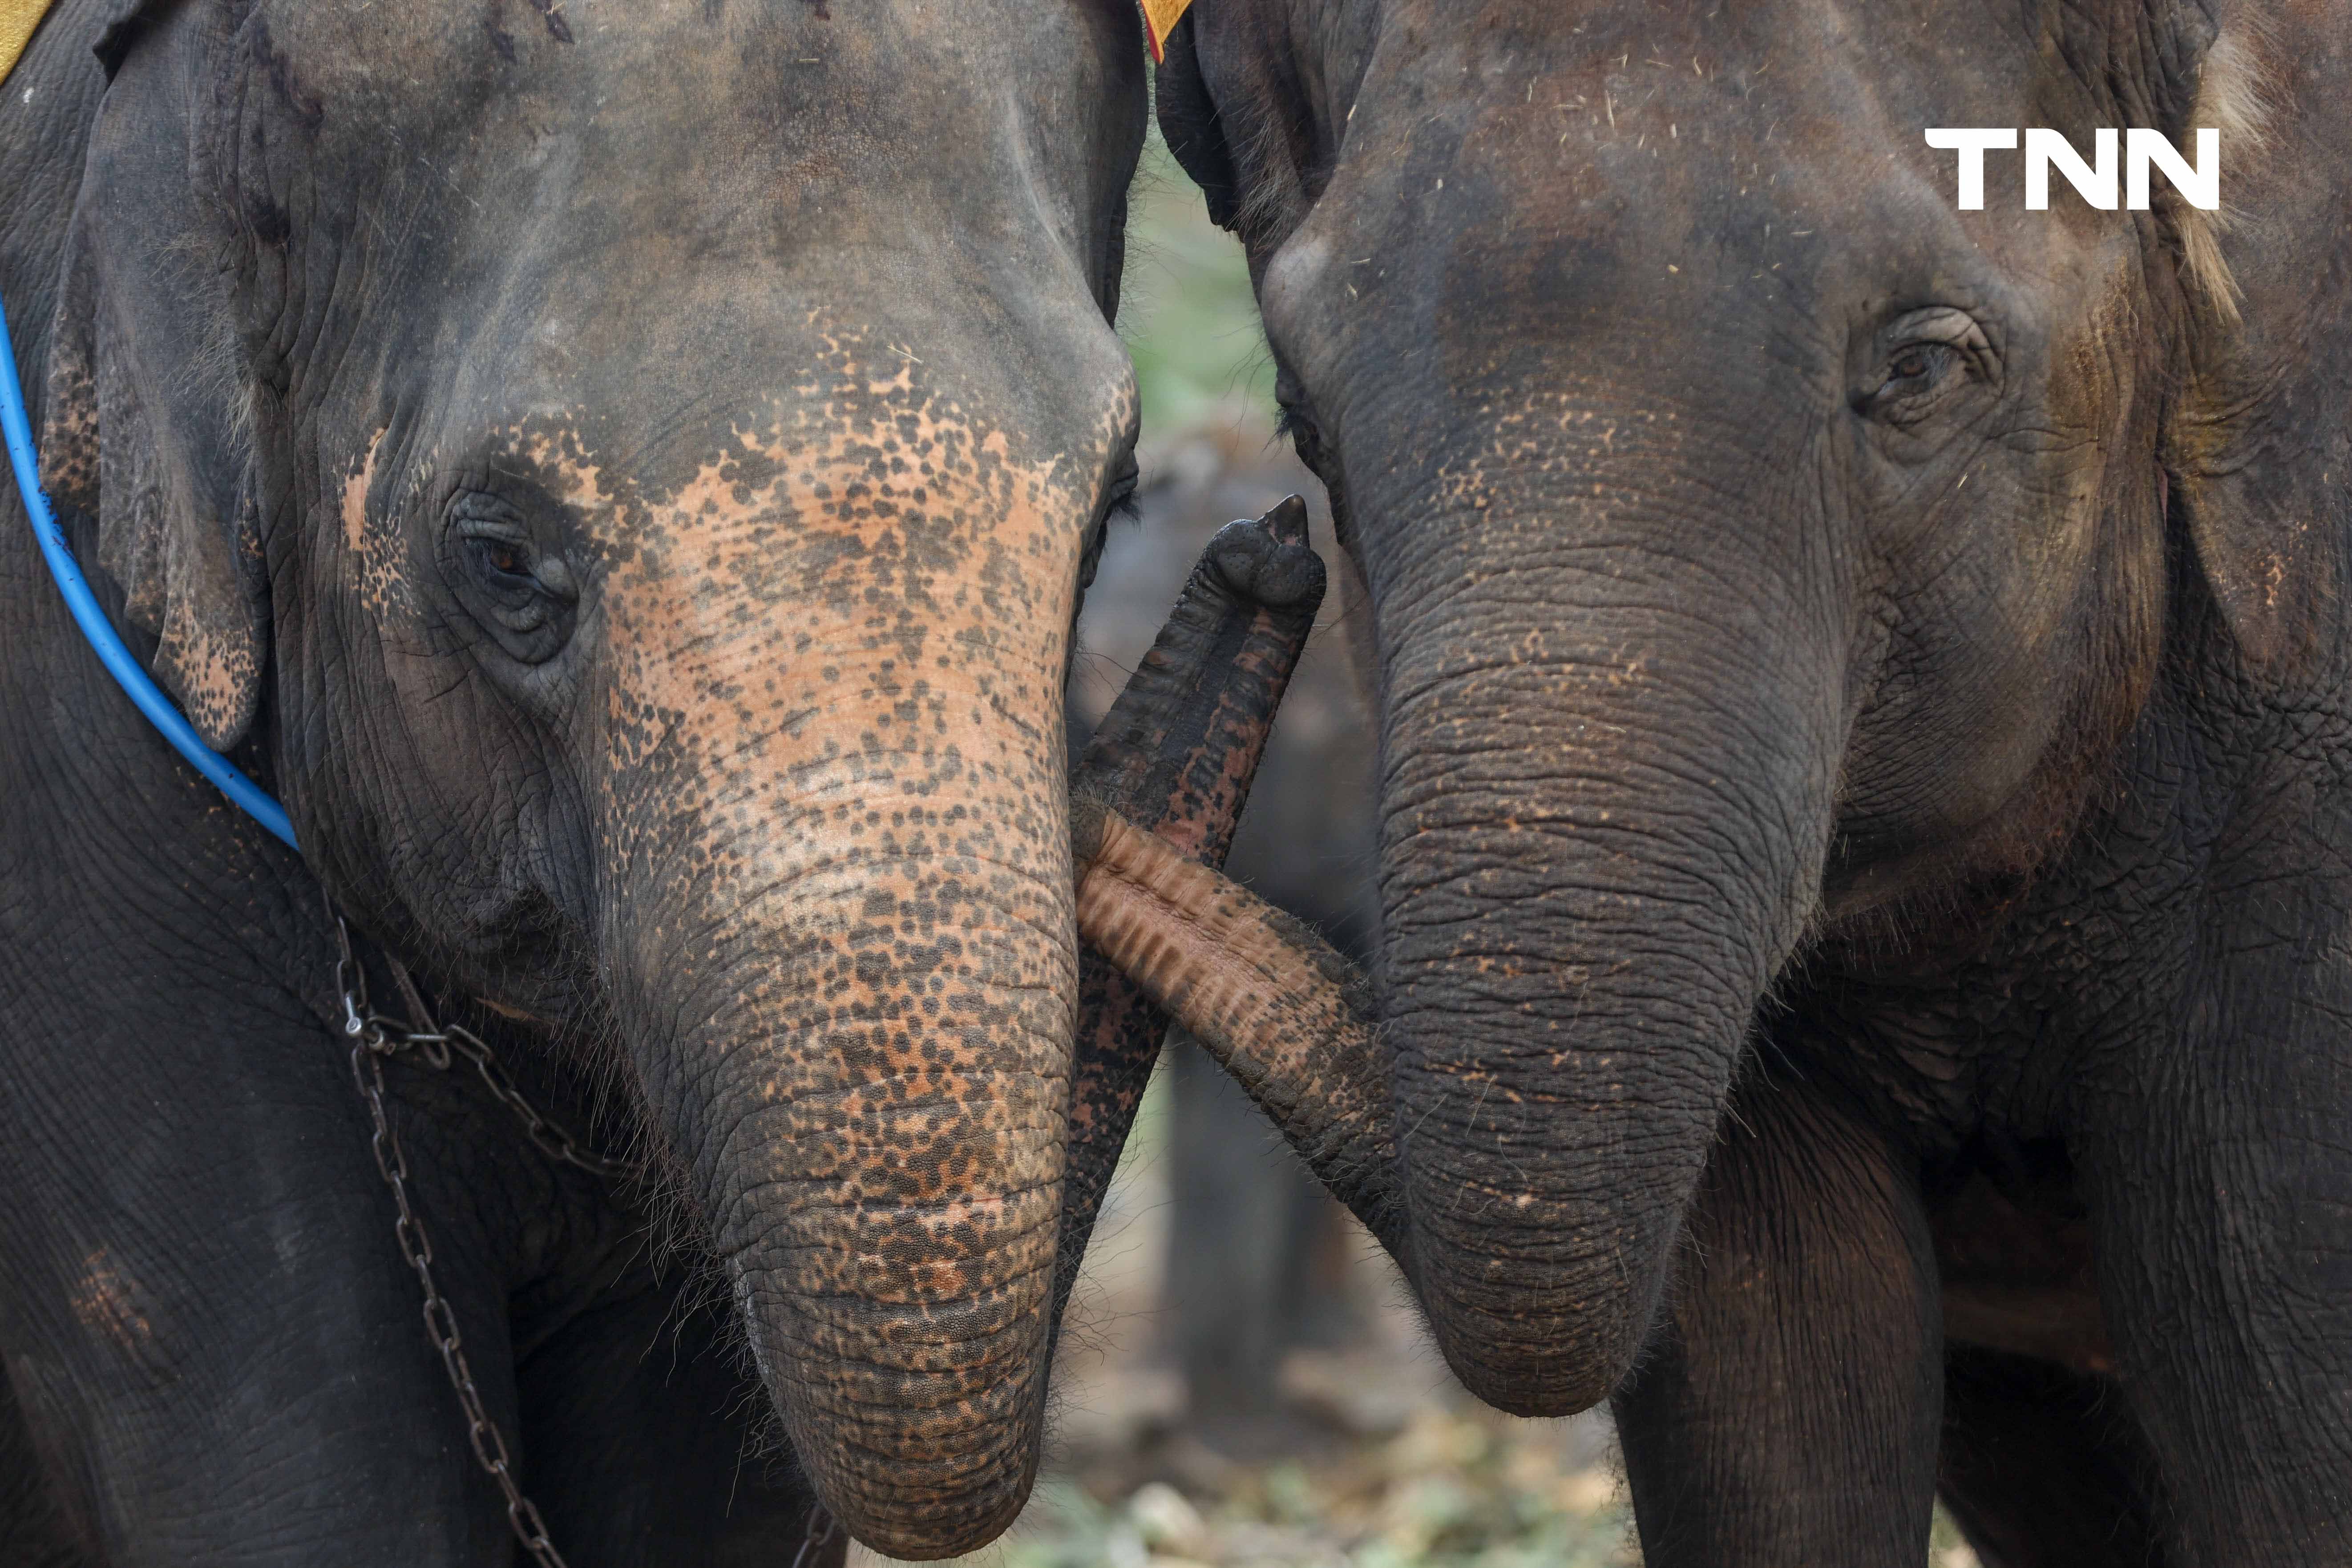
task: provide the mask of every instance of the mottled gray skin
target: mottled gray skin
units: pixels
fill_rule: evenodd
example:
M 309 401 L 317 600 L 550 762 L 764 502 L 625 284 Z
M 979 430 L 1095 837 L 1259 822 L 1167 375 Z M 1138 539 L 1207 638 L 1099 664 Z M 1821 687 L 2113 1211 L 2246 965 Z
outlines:
M 394 1067 L 395 1112 L 477 1374 L 572 1563 L 790 1562 L 814 1490 L 864 1539 L 902 1555 L 943 1555 L 992 1537 L 1019 1509 L 1035 1468 L 1049 1346 L 1076 976 L 1065 809 L 1062 683 L 1085 557 L 1127 469 L 1134 388 L 1111 328 L 1122 208 L 1145 113 L 1139 25 L 1125 0 L 939 5 L 907 0 L 61 0 L 0 100 L 0 274 L 52 489 L 102 597 L 202 731 L 281 795 L 304 847 L 298 861 L 179 764 L 110 686 L 63 614 L 14 500 L 0 504 L 0 1345 L 24 1419 L 71 1537 L 106 1563 L 504 1563 L 507 1528 L 423 1329 L 342 1058 L 319 886 L 498 1045 L 552 1110 L 651 1159 L 674 1236 L 712 1262 L 703 1307 L 652 1266 L 638 1204 L 547 1164 L 474 1083 Z
M 1383 935 L 1374 979 L 1392 1080 L 1392 1175 L 1356 1190 L 1402 1209 L 1392 1234 L 1451 1366 L 1481 1395 L 1519 1412 L 1614 1402 L 1650 1563 L 1916 1563 L 1938 1480 L 1989 1562 L 2337 1564 L 2352 1559 L 2352 643 L 2343 590 L 2352 437 L 2352 10 L 2337 0 L 1916 0 L 1547 4 L 1532 0 L 1197 0 L 1159 81 L 1167 140 L 1245 243 L 1302 453 L 1328 481 L 1369 594 L 1381 683 Z M 1994 156 L 1984 212 L 1956 210 L 1954 159 L 1923 144 L 1926 126 L 2158 126 L 2185 146 L 2193 124 L 2221 125 L 2227 227 L 2162 198 L 2154 213 L 2093 211 L 2061 182 L 2051 211 L 2025 212 L 2018 156 Z M 1306 961 L 1281 983 L 1303 998 L 1332 984 Z

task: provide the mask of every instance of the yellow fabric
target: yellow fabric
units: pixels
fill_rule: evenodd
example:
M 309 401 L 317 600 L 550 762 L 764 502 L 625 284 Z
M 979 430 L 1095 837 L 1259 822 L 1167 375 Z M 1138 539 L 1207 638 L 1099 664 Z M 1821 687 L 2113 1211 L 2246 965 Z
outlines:
M 1150 53 L 1155 63 L 1162 58 L 1165 39 L 1190 5 L 1191 0 L 1140 0 Z M 0 6 L 5 6 L 10 0 L 0 0 Z
M 54 0 L 0 0 L 0 81 L 5 81 L 22 55 L 33 33 Z

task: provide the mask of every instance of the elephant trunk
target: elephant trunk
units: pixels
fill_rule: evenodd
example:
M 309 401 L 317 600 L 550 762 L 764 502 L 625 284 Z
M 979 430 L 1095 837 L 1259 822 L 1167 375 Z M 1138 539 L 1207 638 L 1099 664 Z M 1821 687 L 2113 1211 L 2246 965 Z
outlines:
M 1528 550 L 1511 572 L 1471 573 L 1445 601 L 1457 624 L 1382 631 L 1395 655 L 1386 667 L 1384 939 L 1380 984 L 1373 987 L 1296 922 L 1082 801 L 1076 805 L 1081 937 L 1130 975 L 1220 1059 L 1405 1267 L 1451 1365 L 1473 1393 L 1509 1411 L 1557 1415 L 1599 1403 L 1634 1361 L 1666 1282 L 1668 1263 L 1760 996 L 1799 942 L 1818 900 L 1844 718 L 1838 671 L 1800 605 L 1760 595 L 1709 599 L 1627 561 L 1542 582 Z M 1542 631 L 1499 647 L 1491 626 L 1524 621 L 1531 594 L 1563 606 Z
M 1073 800 L 1079 934 L 1189 1031 L 1271 1117 L 1312 1173 L 1343 1200 L 1404 1268 L 1457 1375 L 1479 1396 L 1515 1414 L 1557 1415 L 1599 1403 L 1634 1358 L 1661 1290 L 1683 1206 L 1704 1163 L 1767 963 L 1745 952 L 1733 918 L 1689 931 L 1660 920 L 1651 902 L 1735 911 L 1740 890 L 1720 877 L 1667 894 L 1612 889 L 1640 929 L 1601 925 L 1594 942 L 1614 944 L 1606 1000 L 1587 974 L 1566 985 L 1544 983 L 1552 954 L 1514 973 L 1513 947 L 1538 928 L 1461 921 L 1456 942 L 1488 945 L 1462 975 L 1406 973 L 1391 988 L 1417 985 L 1417 1007 L 1376 1015 L 1372 983 L 1299 921 L 1086 799 Z M 1512 893 L 1532 922 L 1547 895 L 1530 887 Z M 1678 941 L 1698 947 L 1711 966 L 1673 958 Z M 1640 868 L 1619 853 L 1611 869 L 1630 879 Z
M 695 1020 L 666 1052 L 674 1076 L 653 1089 L 669 1121 L 670 1144 L 719 1259 L 751 1354 L 822 1498 L 859 1539 L 897 1557 L 947 1556 L 992 1540 L 1026 1500 L 1040 1447 L 1062 1182 L 1074 976 L 1062 857 L 1036 846 L 1033 871 L 964 847 L 909 845 L 869 860 L 814 855 L 753 909 L 727 910 L 707 951 L 677 950 L 676 970 L 698 980 L 690 998 L 665 995 Z M 887 815 L 911 814 L 919 804 L 878 788 L 860 804 Z
M 1565 1414 L 1601 1401 L 1635 1359 L 1664 1289 L 1684 1210 L 1707 1156 L 1754 1010 L 1817 906 L 1844 720 L 1834 638 L 1801 596 L 1711 577 L 1685 543 L 1706 520 L 1614 518 L 1611 543 L 1520 550 L 1507 566 L 1465 547 L 1471 568 L 1436 606 L 1394 592 L 1383 608 L 1385 674 L 1381 987 L 1409 1254 L 1435 1337 L 1459 1377 L 1482 1398 L 1517 1414 Z M 1621 542 L 1655 531 L 1683 548 Z
M 1395 1189 L 1387 1062 L 1376 1038 L 1369 986 L 1361 973 L 1309 927 L 1082 795 L 1072 799 L 1073 849 L 1079 868 L 1077 918 L 1083 941 L 1183 1026 L 1269 1115 L 1307 1165 L 1407 1268 Z
M 1010 1523 L 1029 1493 L 1040 1449 L 1068 1116 L 1077 970 L 1059 697 L 1079 531 L 1071 498 L 917 491 L 932 508 L 966 507 L 959 531 L 886 492 L 843 533 L 775 525 L 784 503 L 815 508 L 804 486 L 770 509 L 741 508 L 725 486 L 615 572 L 604 599 L 613 675 L 604 702 L 610 792 L 598 807 L 607 990 L 635 1058 L 651 1124 L 721 1270 L 750 1351 L 821 1499 L 858 1540 L 901 1559 L 950 1556 L 982 1545 Z

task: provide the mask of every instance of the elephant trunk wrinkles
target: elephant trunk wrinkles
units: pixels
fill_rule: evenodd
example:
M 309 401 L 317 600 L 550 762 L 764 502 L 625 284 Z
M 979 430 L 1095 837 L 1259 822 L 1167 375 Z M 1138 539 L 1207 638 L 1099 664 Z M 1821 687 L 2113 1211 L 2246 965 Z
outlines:
M 1067 934 L 1051 922 L 1062 856 L 1038 849 L 1034 874 L 945 852 L 805 870 L 751 909 L 722 917 L 709 956 L 680 952 L 675 971 L 705 976 L 686 1008 L 701 1021 L 670 1047 L 671 1082 L 653 1086 L 695 1203 L 705 1216 L 754 1361 L 822 1497 L 860 1540 L 902 1558 L 950 1555 L 992 1540 L 1021 1508 L 1034 1478 L 1042 1429 L 1067 1092 L 1073 960 Z M 885 812 L 908 806 L 877 791 L 868 804 Z
M 1499 658 L 1475 628 L 1427 631 L 1389 669 L 1386 925 L 1377 1018 L 1372 987 L 1296 922 L 1081 803 L 1076 811 L 1080 932 L 1204 1042 L 1406 1268 L 1453 1368 L 1481 1398 L 1521 1414 L 1562 1414 L 1602 1400 L 1636 1356 L 1664 1289 L 1681 1216 L 1706 1159 L 1758 998 L 1798 941 L 1817 893 L 1835 773 L 1838 683 L 1802 650 L 1666 640 L 1630 615 L 1601 609 L 1584 617 L 1579 648 Z M 1706 677 L 1750 676 L 1739 706 L 1707 697 Z M 1611 660 L 1586 655 L 1594 646 L 1640 650 Z
M 608 708 L 614 762 L 602 821 L 610 991 L 635 1050 L 651 1114 L 724 1271 L 751 1351 L 820 1497 L 858 1539 L 896 1557 L 933 1559 L 977 1548 L 1011 1523 L 1034 1482 L 1042 1434 L 1077 984 L 1059 694 L 1075 566 L 1065 509 L 940 492 L 994 522 L 950 530 L 910 505 L 865 517 L 847 541 L 772 530 L 770 512 L 711 506 L 685 514 L 604 596 L 616 669 Z
M 1683 1215 L 1707 1157 L 1759 998 L 1800 940 L 1818 897 L 1843 729 L 1838 645 L 1808 601 L 1763 579 L 1743 597 L 1673 549 L 1607 543 L 1486 575 L 1391 642 L 1384 741 L 1382 997 L 1409 1247 L 1434 1336 L 1458 1375 L 1481 1397 L 1518 1414 L 1563 1414 L 1599 1403 L 1633 1365 L 1664 1290 Z M 1612 520 L 1611 529 L 1687 537 L 1663 519 Z M 1497 627 L 1527 628 L 1498 648 Z

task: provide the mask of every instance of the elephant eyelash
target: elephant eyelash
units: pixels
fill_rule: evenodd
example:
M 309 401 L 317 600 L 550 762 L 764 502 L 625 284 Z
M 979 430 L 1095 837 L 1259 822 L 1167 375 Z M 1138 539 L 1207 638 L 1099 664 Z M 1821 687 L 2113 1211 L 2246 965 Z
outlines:
M 1081 555 L 1079 584 L 1081 595 L 1094 584 L 1113 522 L 1140 520 L 1141 511 L 1139 500 L 1139 476 L 1129 472 L 1118 480 L 1089 532 Z
M 443 558 L 452 588 L 469 615 L 511 658 L 524 665 L 540 665 L 552 658 L 568 642 L 579 595 L 577 581 L 566 554 L 536 535 L 522 511 L 505 497 L 480 491 L 462 490 L 449 501 L 449 531 Z
M 1276 442 L 1287 440 L 1307 468 L 1320 476 L 1322 472 L 1323 447 L 1321 433 L 1314 419 L 1301 409 L 1286 402 L 1279 404 L 1276 437 Z
M 1962 350 L 1948 342 L 1927 341 L 1906 344 L 1892 354 L 1878 387 L 1856 400 L 1858 411 L 1883 422 L 1899 426 L 1914 424 L 1924 417 L 1951 381 L 1953 371 L 1968 369 L 1968 357 Z M 1906 371 L 1903 367 L 1916 360 L 1917 369 Z
M 528 544 L 495 535 L 476 535 L 469 538 L 468 544 L 486 569 L 499 577 L 536 582 Z

